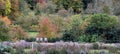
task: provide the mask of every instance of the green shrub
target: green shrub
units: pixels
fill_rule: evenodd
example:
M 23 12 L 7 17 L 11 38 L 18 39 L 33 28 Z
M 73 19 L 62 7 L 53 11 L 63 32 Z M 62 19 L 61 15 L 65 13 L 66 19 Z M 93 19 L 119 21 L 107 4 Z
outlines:
M 71 16 L 70 21 L 71 19 L 71 26 L 73 27 L 77 27 L 81 26 L 81 25 L 83 21 L 82 15 L 78 14 L 76 15 Z
M 71 29 L 67 30 L 64 31 L 62 39 L 65 41 L 77 41 L 78 36 L 82 34 L 81 30 L 82 31 L 80 28 L 81 24 L 82 26 L 83 21 L 82 16 L 78 14 L 79 15 L 75 15 L 71 16 L 71 17 L 69 21 L 71 22 L 69 22 L 70 26 L 70 28 Z
M 92 47 L 93 45 L 93 49 L 99 49 L 99 47 L 98 43 L 93 43 Z
M 19 25 L 25 30 L 28 31 L 33 30 L 31 29 L 32 25 L 38 25 L 38 20 L 40 19 L 36 17 L 34 13 L 35 12 L 30 12 L 27 14 L 20 15 L 17 19 L 16 17 L 16 21 L 13 23 Z
M 118 34 L 119 30 L 119 27 L 120 29 L 118 18 L 114 17 L 115 16 L 111 16 L 104 14 L 95 14 L 91 16 L 89 21 L 89 25 L 87 27 L 85 31 L 85 33 L 90 35 L 97 34 L 99 34 L 97 35 L 101 37 L 105 40 L 109 40 L 109 42 L 118 42 L 113 40 L 119 40 L 120 36 L 119 38 L 119 32 Z
M 80 35 L 77 39 L 78 42 L 99 42 L 103 39 L 97 35 L 93 34 L 95 35 L 87 35 L 83 34 L 85 35 Z
M 73 35 L 75 39 L 80 35 L 82 34 L 81 30 L 82 31 L 80 28 L 81 24 L 82 26 L 83 20 L 82 16 L 78 14 L 79 15 L 75 15 L 71 16 L 70 21 L 71 19 L 70 23 L 71 25 L 71 29 L 69 30 L 72 35 L 72 37 Z
M 75 41 L 76 40 L 75 37 L 75 35 L 74 37 L 72 31 L 66 31 L 63 33 L 63 37 L 61 39 L 64 41 Z
M 5 23 L 4 21 L 0 20 L 0 40 L 2 41 L 6 41 L 10 40 L 9 32 L 9 28 Z
M 91 38 L 91 42 L 101 42 L 102 38 L 102 37 L 99 36 L 94 34 L 95 35 L 90 36 L 93 38 Z
M 77 41 L 80 42 L 89 42 L 90 40 L 90 36 L 86 35 L 82 35 L 78 37 Z

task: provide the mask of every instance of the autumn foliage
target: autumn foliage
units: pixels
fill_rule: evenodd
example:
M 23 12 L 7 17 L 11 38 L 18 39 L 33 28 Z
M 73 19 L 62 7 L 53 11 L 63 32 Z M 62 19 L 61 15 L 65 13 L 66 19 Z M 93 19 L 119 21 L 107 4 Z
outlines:
M 39 33 L 38 37 L 43 37 L 50 38 L 55 37 L 57 32 L 56 25 L 54 25 L 48 17 L 45 17 L 41 19 L 39 23 Z
M 7 15 L 11 13 L 11 2 L 10 1 L 12 0 L 0 0 L 0 15 Z
M 0 20 L 2 20 L 8 25 L 12 24 L 11 23 L 11 20 L 6 16 L 4 17 L 0 17 Z
M 22 40 L 27 38 L 28 37 L 26 32 L 19 26 L 18 25 L 14 25 L 12 26 L 11 27 L 9 33 L 11 36 L 13 40 L 13 41 L 18 40 Z
M 20 8 L 19 5 L 20 7 L 19 0 L 11 0 L 11 13 L 9 14 L 9 18 L 12 20 L 16 20 L 17 16 L 21 15 L 20 14 L 20 10 L 19 12 Z

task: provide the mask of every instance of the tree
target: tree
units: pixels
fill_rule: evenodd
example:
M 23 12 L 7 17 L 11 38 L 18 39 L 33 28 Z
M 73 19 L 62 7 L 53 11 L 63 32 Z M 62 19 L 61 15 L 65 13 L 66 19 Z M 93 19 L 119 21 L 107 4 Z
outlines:
M 64 31 L 62 39 L 65 41 L 77 41 L 77 38 L 81 35 L 81 31 L 80 27 L 82 24 L 83 20 L 81 16 L 82 15 L 73 15 L 70 19 L 70 23 L 71 29 L 70 30 L 66 30 Z
M 81 12 L 83 5 L 82 0 L 51 0 L 57 5 L 58 9 L 65 8 L 67 11 L 70 7 L 71 8 L 75 11 L 73 12 Z
M 72 34 L 72 35 L 76 37 L 77 38 L 81 33 L 81 29 L 80 28 L 81 24 L 82 26 L 83 20 L 81 15 L 73 15 L 71 18 L 71 22 L 72 30 L 71 28 Z
M 111 41 L 109 42 L 117 42 L 116 39 L 117 41 L 120 37 L 119 36 L 118 29 L 119 31 L 119 24 L 118 26 L 119 23 L 117 19 L 119 19 L 113 16 L 111 16 L 104 14 L 95 14 L 91 16 L 89 21 L 90 23 L 87 27 L 85 33 L 88 34 L 93 35 L 94 34 L 98 34 L 98 36 L 100 36 L 106 40 Z M 115 40 L 116 41 L 114 41 L 114 40 Z
M 30 13 L 26 14 L 25 13 L 20 15 L 17 19 L 16 17 L 16 21 L 13 23 L 19 25 L 26 31 L 31 31 L 31 26 L 34 25 L 38 25 L 38 18 L 36 17 L 34 12 L 28 12 Z
M 12 25 L 9 31 L 9 35 L 10 35 L 13 41 L 19 40 L 23 40 L 28 38 L 27 33 L 18 25 Z
M 19 8 L 19 0 L 10 0 L 11 2 L 11 11 L 9 15 L 8 15 L 11 20 L 15 20 L 17 17 L 17 15 L 18 17 L 20 13 Z M 20 0 L 20 1 L 21 1 L 22 0 Z M 24 4 L 23 3 L 23 5 L 24 5 Z
M 39 29 L 39 35 L 37 36 L 41 37 L 52 38 L 57 37 L 56 32 L 57 32 L 56 25 L 54 25 L 48 17 L 44 17 L 46 18 L 41 19 L 39 23 L 39 27 L 40 31 Z
M 10 0 L 1 0 L 0 3 L 0 8 L 1 6 L 0 11 L 0 15 L 6 15 L 10 14 L 11 10 L 11 4 Z

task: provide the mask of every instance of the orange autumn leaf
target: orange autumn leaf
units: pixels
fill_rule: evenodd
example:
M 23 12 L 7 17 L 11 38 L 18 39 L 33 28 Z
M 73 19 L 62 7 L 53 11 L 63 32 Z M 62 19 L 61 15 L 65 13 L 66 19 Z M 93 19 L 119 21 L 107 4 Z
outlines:
M 10 25 L 11 24 L 11 20 L 6 16 L 5 17 L 1 17 L 0 19 L 4 21 L 7 25 Z

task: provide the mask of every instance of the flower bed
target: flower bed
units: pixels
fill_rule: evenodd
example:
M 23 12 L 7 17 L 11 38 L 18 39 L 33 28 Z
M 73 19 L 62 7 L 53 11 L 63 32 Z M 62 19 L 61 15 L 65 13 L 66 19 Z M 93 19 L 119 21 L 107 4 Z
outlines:
M 19 54 L 23 53 L 21 54 L 87 54 L 85 53 L 92 54 L 97 54 L 104 53 L 102 54 L 109 53 L 107 54 L 111 53 L 116 54 L 114 53 L 119 54 L 120 52 L 120 44 L 118 43 L 110 43 L 112 44 L 108 43 L 109 44 L 101 43 L 84 43 L 70 42 L 61 42 L 63 41 L 52 43 L 43 43 L 31 42 L 27 42 L 23 40 L 22 41 L 18 41 L 13 43 L 14 42 L 2 42 L 0 45 L 1 49 L 0 47 L 0 54 L 5 53 Z

